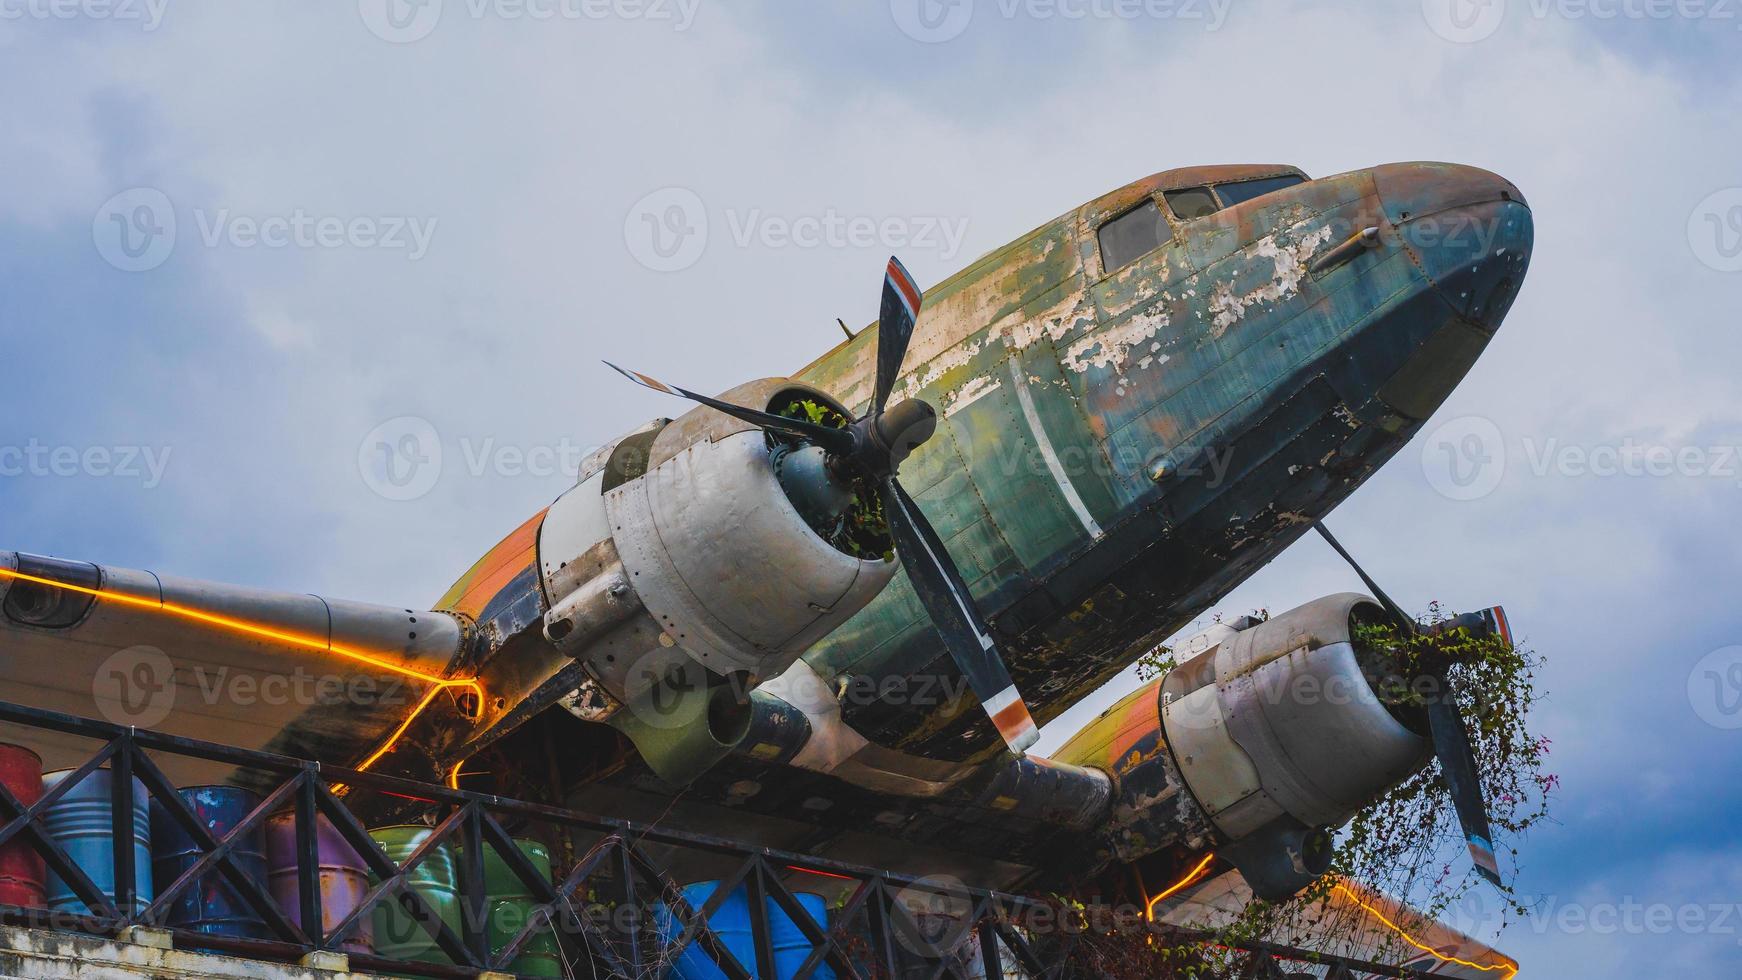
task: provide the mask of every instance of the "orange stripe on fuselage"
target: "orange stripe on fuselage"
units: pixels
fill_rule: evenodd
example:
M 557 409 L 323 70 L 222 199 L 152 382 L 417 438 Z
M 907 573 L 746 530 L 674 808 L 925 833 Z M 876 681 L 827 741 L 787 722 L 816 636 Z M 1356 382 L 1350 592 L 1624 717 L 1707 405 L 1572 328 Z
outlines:
M 536 563 L 538 531 L 546 512 L 542 510 L 513 531 L 476 562 L 435 605 L 438 610 L 458 612 L 476 619 L 495 596 L 526 568 Z

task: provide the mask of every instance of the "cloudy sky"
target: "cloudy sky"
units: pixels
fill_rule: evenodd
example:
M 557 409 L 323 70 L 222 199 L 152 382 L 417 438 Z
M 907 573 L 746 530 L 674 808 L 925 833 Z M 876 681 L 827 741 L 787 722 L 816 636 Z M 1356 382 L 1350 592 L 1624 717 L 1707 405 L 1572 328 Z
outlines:
M 1289 162 L 1321 175 L 1398 159 L 1479 164 L 1514 179 L 1533 202 L 1538 238 L 1532 273 L 1502 333 L 1426 433 L 1332 517 L 1331 525 L 1406 604 L 1505 605 L 1548 665 L 1542 728 L 1566 787 L 1552 825 L 1529 841 L 1519 885 L 1546 909 L 1502 941 L 1533 976 L 1729 975 L 1741 959 L 1742 645 L 1742 391 L 1742 3 L 1726 0 L 1408 0 L 1393 4 L 1224 0 L 881 0 L 727 4 L 717 0 L 280 0 L 0 0 L 0 547 L 390 603 L 429 604 L 481 550 L 561 491 L 584 450 L 671 407 L 608 377 L 602 356 L 710 390 L 803 365 L 839 338 L 833 319 L 871 320 L 882 256 L 897 250 L 924 285 L 1084 200 L 1157 169 L 1214 162 Z M 1306 540 L 1225 600 L 1224 609 L 1285 608 L 1356 582 L 1320 544 Z M 425 460 L 410 480 L 370 456 L 383 440 Z

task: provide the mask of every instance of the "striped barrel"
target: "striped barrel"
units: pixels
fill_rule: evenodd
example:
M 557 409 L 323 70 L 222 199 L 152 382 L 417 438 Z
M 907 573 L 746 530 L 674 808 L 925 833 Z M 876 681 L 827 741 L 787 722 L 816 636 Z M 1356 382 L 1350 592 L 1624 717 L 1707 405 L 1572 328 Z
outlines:
M 220 872 L 208 872 L 182 892 L 170 906 L 163 924 L 209 935 L 249 938 L 269 938 L 264 920 L 245 903 Z M 262 802 L 260 796 L 245 789 L 226 786 L 185 787 L 177 792 L 213 837 L 221 840 L 235 828 Z M 202 858 L 204 852 L 160 803 L 153 801 L 151 808 L 153 856 L 152 869 L 155 884 L 165 889 Z M 258 826 L 234 844 L 231 853 L 235 863 L 265 890 L 268 879 L 263 830 Z
M 46 903 L 43 861 L 23 836 L 17 836 L 0 848 L 0 905 L 23 907 L 43 907 Z M 0 744 L 0 782 L 26 807 L 39 801 L 43 789 L 41 758 L 33 751 L 18 745 Z
M 104 894 L 115 900 L 115 855 L 111 804 L 112 778 L 108 769 L 99 769 L 90 773 L 43 813 L 43 823 L 49 835 Z M 132 847 L 134 856 L 136 901 L 132 914 L 137 915 L 149 905 L 153 892 L 149 798 L 143 783 L 133 779 Z M 91 915 L 90 909 L 57 874 L 46 874 L 48 907 L 52 910 L 81 915 Z M 73 769 L 47 773 L 42 780 L 45 794 L 72 775 Z
M 315 831 L 322 934 L 330 932 L 361 904 L 369 889 L 369 877 L 364 862 L 324 815 L 317 818 Z M 268 818 L 265 837 L 269 890 L 276 903 L 299 928 L 302 924 L 298 871 L 296 820 L 295 811 L 284 811 Z M 348 953 L 369 954 L 374 952 L 372 917 L 365 917 L 339 949 Z
M 378 904 L 373 912 L 377 953 L 384 958 L 413 962 L 452 964 L 452 960 L 404 909 L 395 897 Z M 408 877 L 408 884 L 456 935 L 460 934 L 460 910 L 454 849 L 443 842 Z M 420 825 L 401 825 L 372 829 L 370 834 L 394 864 L 402 864 L 432 833 L 431 828 Z

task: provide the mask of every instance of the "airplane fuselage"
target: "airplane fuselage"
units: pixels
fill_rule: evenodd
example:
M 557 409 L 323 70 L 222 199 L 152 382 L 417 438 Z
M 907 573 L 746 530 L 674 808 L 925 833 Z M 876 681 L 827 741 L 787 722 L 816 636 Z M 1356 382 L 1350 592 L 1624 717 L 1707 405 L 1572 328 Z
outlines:
M 905 465 L 903 479 L 933 522 L 1007 647 L 1013 676 L 1042 723 L 1062 711 L 1204 610 L 1338 504 L 1409 439 L 1467 371 L 1510 306 L 1528 262 L 1533 230 L 1528 206 L 1513 185 L 1487 172 L 1443 164 L 1398 164 L 1310 181 L 1287 167 L 1216 167 L 1169 171 L 1129 185 L 1041 227 L 930 290 L 896 397 L 923 398 L 940 409 L 940 433 Z M 949 678 L 956 673 L 901 576 L 884 593 L 804 656 L 822 678 Z M 843 705 L 844 720 L 874 742 L 930 758 L 963 760 L 992 751 L 998 742 L 977 712 L 897 699 Z M 876 330 L 870 328 L 794 376 L 858 408 L 868 396 Z M 1203 193 L 1205 187 L 1270 189 L 1232 207 Z

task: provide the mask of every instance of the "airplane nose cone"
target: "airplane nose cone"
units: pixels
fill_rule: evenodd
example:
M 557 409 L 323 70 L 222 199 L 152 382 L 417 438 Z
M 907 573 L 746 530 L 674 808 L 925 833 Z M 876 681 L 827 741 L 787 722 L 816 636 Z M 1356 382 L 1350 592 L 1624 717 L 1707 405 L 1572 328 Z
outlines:
M 1491 172 L 1472 167 L 1436 163 L 1394 164 L 1374 169 L 1373 176 L 1385 217 L 1401 244 L 1443 298 L 1459 316 L 1490 332 L 1496 329 L 1510 307 L 1527 269 L 1533 243 L 1534 227 L 1528 203 L 1513 183 Z

